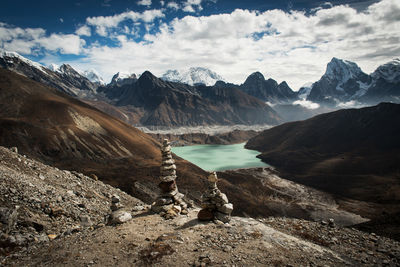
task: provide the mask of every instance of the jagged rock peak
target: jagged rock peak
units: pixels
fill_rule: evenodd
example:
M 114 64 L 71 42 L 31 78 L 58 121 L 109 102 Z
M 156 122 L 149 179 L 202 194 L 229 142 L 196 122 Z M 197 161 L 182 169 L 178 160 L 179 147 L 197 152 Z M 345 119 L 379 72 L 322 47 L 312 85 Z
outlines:
M 85 77 L 91 81 L 91 82 L 96 83 L 103 85 L 105 84 L 104 80 L 103 79 L 99 74 L 98 72 L 93 69 L 89 69 L 91 70 L 87 70 L 82 73 Z
M 6 50 L 0 48 L 0 58 L 8 58 L 7 63 L 11 64 L 15 64 L 18 62 L 14 62 L 13 58 L 21 61 L 43 72 L 44 72 L 45 67 L 42 65 L 36 62 L 30 60 L 26 58 L 15 52 L 6 51 Z
M 258 72 L 255 72 L 250 75 L 249 76 L 247 79 L 251 78 L 252 79 L 265 80 L 265 77 L 261 73 L 257 71 Z
M 400 58 L 395 58 L 395 59 L 387 63 L 380 66 L 372 73 L 372 78 L 377 79 L 382 78 L 388 82 L 393 83 L 395 83 L 400 82 Z
M 357 64 L 353 62 L 336 58 L 337 57 L 333 57 L 331 61 L 327 64 L 326 73 L 325 71 L 324 77 L 326 77 L 332 79 L 336 79 L 341 81 L 344 82 L 350 79 L 350 78 L 354 78 L 360 75 L 364 74 Z

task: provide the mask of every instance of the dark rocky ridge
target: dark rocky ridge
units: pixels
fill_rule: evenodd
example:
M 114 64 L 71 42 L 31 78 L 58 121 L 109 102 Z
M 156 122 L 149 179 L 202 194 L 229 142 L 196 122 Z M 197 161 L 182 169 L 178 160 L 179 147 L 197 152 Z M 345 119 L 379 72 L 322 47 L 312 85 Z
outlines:
M 288 86 L 286 82 L 283 82 L 279 84 L 274 80 L 272 79 L 265 80 L 264 76 L 259 72 L 255 72 L 249 76 L 246 80 L 239 88 L 244 92 L 248 94 L 270 103 L 290 103 L 298 99 L 297 94 Z
M 184 126 L 208 125 L 259 124 L 274 124 L 278 123 L 280 119 L 277 113 L 267 105 L 259 100 L 244 93 L 234 88 L 209 87 L 200 85 L 195 87 L 179 83 L 167 82 L 157 78 L 146 70 L 135 83 L 114 87 L 101 88 L 99 91 L 103 92 L 107 97 L 115 100 L 115 105 L 137 116 L 137 124 L 143 125 Z
M 10 56 L 6 55 L 1 57 L 0 58 L 0 67 L 10 70 L 25 76 L 33 80 L 55 88 L 69 95 L 74 96 L 82 95 L 85 96 L 94 92 L 99 85 L 91 82 L 87 78 L 80 74 L 69 65 L 64 63 L 60 68 L 61 72 L 52 71 L 44 67 L 37 67 L 30 64 L 20 56 Z
M 383 103 L 376 106 L 367 108 L 342 110 L 316 116 L 308 120 L 284 124 L 265 131 L 253 138 L 246 144 L 246 148 L 255 149 L 263 153 L 258 157 L 276 167 L 285 178 L 344 197 L 375 203 L 385 204 L 389 212 L 398 211 L 400 206 L 399 190 L 400 182 L 399 172 L 400 160 L 400 145 L 398 137 L 400 133 L 400 104 Z M 377 210 L 376 216 L 383 210 Z

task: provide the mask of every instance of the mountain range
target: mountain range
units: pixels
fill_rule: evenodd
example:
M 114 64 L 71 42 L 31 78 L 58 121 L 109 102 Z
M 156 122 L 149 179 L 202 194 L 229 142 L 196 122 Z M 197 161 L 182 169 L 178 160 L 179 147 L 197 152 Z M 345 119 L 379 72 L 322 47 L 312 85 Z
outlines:
M 179 126 L 253 124 L 277 124 L 283 122 L 309 118 L 317 114 L 337 109 L 344 105 L 372 105 L 383 101 L 400 102 L 400 60 L 396 59 L 381 66 L 370 75 L 366 74 L 353 62 L 334 58 L 328 63 L 325 74 L 317 81 L 295 92 L 284 82 L 279 83 L 271 78 L 267 79 L 258 71 L 249 75 L 243 84 L 237 85 L 223 81 L 221 76 L 210 70 L 203 68 L 191 68 L 187 71 L 180 72 L 175 70 L 168 71 L 159 79 L 149 72 L 143 77 L 133 74 L 117 72 L 109 84 L 105 84 L 100 76 L 93 70 L 80 73 L 67 64 L 45 67 L 29 60 L 15 53 L 1 50 L 0 59 L 0 66 L 18 73 L 81 99 L 94 106 L 130 124 L 146 126 Z
M 344 60 L 333 58 L 327 65 L 326 71 L 319 81 L 315 82 L 311 88 L 306 100 L 330 106 L 335 106 L 339 103 L 351 101 L 356 101 L 367 104 L 376 104 L 383 101 L 388 101 L 399 102 L 400 98 L 400 60 L 396 59 L 378 67 L 372 74 L 368 75 L 361 70 L 356 63 Z

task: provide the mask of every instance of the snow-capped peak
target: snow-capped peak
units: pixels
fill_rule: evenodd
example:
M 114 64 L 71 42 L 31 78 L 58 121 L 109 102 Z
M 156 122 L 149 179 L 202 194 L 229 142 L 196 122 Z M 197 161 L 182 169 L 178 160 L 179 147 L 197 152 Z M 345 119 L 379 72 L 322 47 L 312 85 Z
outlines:
M 350 61 L 344 60 L 339 59 L 334 57 L 328 64 L 324 76 L 332 79 L 336 79 L 340 81 L 340 83 L 344 83 L 348 80 L 352 78 L 354 78 L 363 73 L 356 63 Z
M 30 60 L 26 58 L 15 52 L 12 52 L 4 50 L 0 48 L 0 58 L 1 58 L 5 59 L 8 63 L 15 63 L 13 60 L 13 58 L 19 59 L 21 61 L 43 72 L 45 72 L 44 68 L 45 68 L 44 66 L 36 62 Z
M 89 70 L 87 70 L 82 73 L 82 75 L 83 75 L 91 81 L 91 82 L 96 83 L 103 85 L 105 84 L 105 83 L 101 76 L 93 69 Z
M 212 86 L 218 81 L 225 81 L 222 77 L 216 73 L 206 68 L 200 67 L 192 67 L 185 71 L 169 70 L 165 72 L 161 79 L 168 81 L 185 83 L 191 85 L 200 84 L 204 84 L 208 86 Z
M 397 58 L 389 62 L 378 67 L 371 76 L 375 79 L 377 79 L 382 78 L 388 82 L 392 83 L 396 83 L 400 82 L 400 58 Z
M 50 64 L 46 67 L 52 71 L 57 72 L 59 69 L 59 65 L 52 63 Z

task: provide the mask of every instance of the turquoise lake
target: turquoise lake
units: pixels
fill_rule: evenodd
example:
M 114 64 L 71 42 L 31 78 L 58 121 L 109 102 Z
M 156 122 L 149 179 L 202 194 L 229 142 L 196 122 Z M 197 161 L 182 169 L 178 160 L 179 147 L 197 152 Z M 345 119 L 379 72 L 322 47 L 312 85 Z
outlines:
M 199 145 L 179 147 L 173 147 L 172 152 L 182 158 L 189 161 L 207 171 L 219 171 L 242 168 L 263 167 L 270 166 L 255 157 L 260 153 L 253 150 L 244 149 L 245 142 L 240 144 L 228 145 Z

